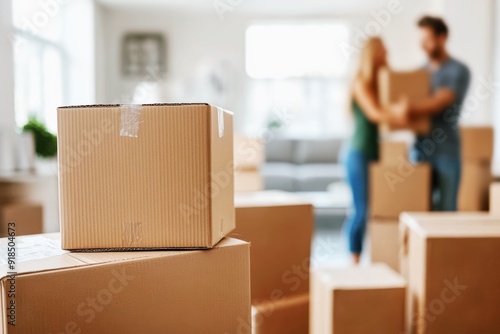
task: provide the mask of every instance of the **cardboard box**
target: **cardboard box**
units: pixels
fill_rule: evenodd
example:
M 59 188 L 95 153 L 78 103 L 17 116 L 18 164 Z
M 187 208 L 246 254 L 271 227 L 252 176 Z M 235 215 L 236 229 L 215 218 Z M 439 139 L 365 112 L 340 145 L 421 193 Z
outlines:
M 407 161 L 409 153 L 407 144 L 403 142 L 391 141 L 380 141 L 380 157 L 379 161 L 385 165 L 396 165 L 402 162 L 400 160 Z
M 263 143 L 261 139 L 242 136 L 235 133 L 234 140 L 234 164 L 236 170 L 247 170 L 254 171 L 259 170 L 261 166 L 265 160 L 265 151 Z
M 17 236 L 33 234 L 38 234 L 43 232 L 43 208 L 41 205 L 32 203 L 24 203 L 21 202 L 17 203 L 2 204 L 0 210 L 0 236 L 4 237 L 9 235 L 9 227 L 11 228 L 10 232 L 15 232 L 16 237 Z M 10 222 L 14 222 L 16 225 L 9 225 Z
M 249 255 L 249 244 L 242 241 L 233 239 L 224 239 L 212 250 L 85 253 L 70 253 L 60 249 L 60 236 L 56 234 L 18 237 L 16 243 L 19 251 L 17 255 L 15 284 L 10 283 L 7 266 L 2 265 L 2 326 L 4 334 L 27 333 L 117 333 L 125 334 L 152 333 L 238 333 L 251 322 Z M 7 307 L 11 302 L 8 293 L 11 288 L 16 288 L 15 307 L 15 327 L 8 325 L 10 311 Z M 0 239 L 3 254 L 7 254 L 7 239 Z
M 408 227 L 405 248 L 407 252 L 409 273 L 408 315 L 409 325 L 408 332 L 421 334 L 448 333 L 500 333 L 500 319 L 497 312 L 500 307 L 500 290 L 498 286 L 500 275 L 498 256 L 500 249 L 500 219 L 495 219 L 486 213 L 483 218 L 432 220 L 433 214 L 403 214 L 400 221 Z
M 59 178 L 62 245 L 63 249 L 143 249 L 166 248 L 211 248 L 234 228 L 233 141 L 232 114 L 207 104 L 156 104 L 133 106 L 99 106 L 65 107 L 58 109 Z
M 378 86 L 379 100 L 382 107 L 386 108 L 392 104 L 397 102 L 404 96 L 408 98 L 409 102 L 417 101 L 425 98 L 429 96 L 431 92 L 430 77 L 429 73 L 425 70 L 419 70 L 407 72 L 400 72 L 394 71 L 388 68 L 384 68 L 378 71 Z M 386 124 L 381 128 L 384 130 L 396 130 L 407 129 L 415 132 L 424 134 L 430 131 L 431 122 L 429 116 L 415 116 L 410 119 L 408 126 L 404 127 L 396 126 L 392 124 Z
M 431 169 L 429 165 L 425 164 L 414 165 L 406 161 L 400 161 L 399 165 L 386 165 L 379 163 L 373 163 L 370 167 L 369 194 L 370 208 L 370 214 L 372 217 L 391 218 L 397 219 L 402 211 L 429 211 L 431 208 Z
M 251 243 L 251 264 L 252 304 L 257 305 L 273 299 L 276 293 L 285 296 L 292 296 L 309 292 L 309 270 L 312 234 L 314 221 L 312 205 L 298 197 L 290 193 L 275 191 L 241 194 L 236 194 L 235 198 L 236 214 L 236 229 L 230 235 Z
M 235 170 L 234 175 L 234 184 L 235 192 L 255 192 L 260 191 L 264 189 L 264 181 L 260 171 L 254 170 L 256 171 L 242 170 Z
M 399 219 L 387 219 L 377 218 L 379 219 L 374 219 L 369 222 L 370 242 L 370 247 L 371 261 L 374 263 L 384 263 L 396 271 L 399 271 L 399 256 L 400 250 L 399 227 Z
M 377 264 L 370 267 L 358 267 L 339 269 L 316 269 L 312 271 L 310 319 L 310 333 L 332 334 L 341 334 L 345 333 L 354 334 L 399 334 L 404 332 L 405 298 L 406 283 L 403 278 L 383 264 Z
M 500 216 L 500 183 L 492 183 L 490 186 L 490 192 L 489 199 L 490 203 L 489 207 L 491 215 L 496 215 Z
M 461 145 L 462 159 L 466 160 L 483 161 L 491 161 L 493 157 L 494 131 L 491 126 L 473 126 L 469 127 L 461 127 Z
M 303 334 L 309 332 L 309 294 L 302 294 L 297 296 L 280 299 L 274 302 L 270 302 L 252 307 L 252 334 Z
M 489 203 L 489 188 L 492 181 L 491 164 L 489 161 L 484 161 L 462 160 L 462 167 L 460 185 L 458 199 L 458 211 L 487 211 Z

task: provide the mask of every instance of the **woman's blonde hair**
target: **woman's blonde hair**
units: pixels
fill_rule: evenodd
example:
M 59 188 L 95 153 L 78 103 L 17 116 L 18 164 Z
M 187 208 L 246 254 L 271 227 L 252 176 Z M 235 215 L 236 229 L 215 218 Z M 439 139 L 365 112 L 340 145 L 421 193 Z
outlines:
M 358 68 L 355 74 L 353 82 L 359 80 L 372 89 L 376 94 L 377 90 L 377 66 L 375 62 L 375 56 L 378 49 L 384 45 L 380 37 L 370 37 L 365 43 L 361 50 L 360 55 Z M 351 89 L 351 101 L 355 100 L 354 99 L 354 95 Z

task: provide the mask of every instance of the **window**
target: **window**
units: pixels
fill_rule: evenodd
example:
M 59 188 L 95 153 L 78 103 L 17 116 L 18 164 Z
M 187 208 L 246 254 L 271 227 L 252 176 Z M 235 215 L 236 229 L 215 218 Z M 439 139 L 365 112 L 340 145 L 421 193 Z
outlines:
M 250 111 L 245 131 L 257 135 L 277 122 L 285 134 L 293 136 L 344 136 L 347 131 L 343 117 L 348 95 L 347 62 L 339 46 L 348 41 L 349 36 L 348 27 L 342 23 L 302 22 L 300 23 L 270 24 L 258 24 L 248 27 L 246 35 L 246 71 L 251 80 L 249 98 Z

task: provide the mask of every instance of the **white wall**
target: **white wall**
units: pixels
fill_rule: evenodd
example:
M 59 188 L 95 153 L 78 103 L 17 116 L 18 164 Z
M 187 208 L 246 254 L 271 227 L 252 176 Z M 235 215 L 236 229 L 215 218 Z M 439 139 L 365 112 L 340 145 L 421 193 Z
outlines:
M 12 30 L 12 0 L 2 0 L 0 3 L 0 82 L 0 90 L 1 94 L 0 103 L 0 127 L 6 126 L 13 127 L 15 123 L 14 104 L 14 89 L 13 66 L 13 57 Z

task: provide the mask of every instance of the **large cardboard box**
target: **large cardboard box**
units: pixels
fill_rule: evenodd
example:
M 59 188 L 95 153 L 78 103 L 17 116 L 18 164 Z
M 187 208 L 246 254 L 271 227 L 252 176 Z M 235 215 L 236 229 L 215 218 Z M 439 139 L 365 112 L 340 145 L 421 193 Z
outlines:
M 258 305 L 252 307 L 252 321 L 253 325 L 252 330 L 252 334 L 304 334 L 309 332 L 309 293 L 296 296 L 279 299 L 273 302 L 271 301 Z
M 17 236 L 43 233 L 43 208 L 40 204 L 17 202 L 15 203 L 4 204 L 0 206 L 0 237 L 8 236 L 10 232 Z
M 399 256 L 400 250 L 399 227 L 399 219 L 387 219 L 379 218 L 377 219 L 373 219 L 369 222 L 370 244 L 371 261 L 375 263 L 385 263 L 395 271 L 399 271 Z
M 397 219 L 402 211 L 429 211 L 431 208 L 431 169 L 429 165 L 425 164 L 420 164 L 414 165 L 402 159 L 398 165 L 385 165 L 381 163 L 373 163 L 370 167 L 369 193 L 370 209 L 370 215 L 373 217 L 392 218 Z
M 497 314 L 500 307 L 500 290 L 498 286 L 500 275 L 498 255 L 500 251 L 500 219 L 495 219 L 487 214 L 477 218 L 444 219 L 432 221 L 433 214 L 403 214 L 400 221 L 407 226 L 405 238 L 409 272 L 408 316 L 409 324 L 408 332 L 421 334 L 448 333 L 477 333 L 481 334 L 500 332 L 500 319 Z
M 383 264 L 377 264 L 370 267 L 358 267 L 339 269 L 316 269 L 312 271 L 310 319 L 310 333 L 332 334 L 342 334 L 346 333 L 353 334 L 400 334 L 404 332 L 405 299 L 406 283 L 402 277 Z
M 490 203 L 489 207 L 491 215 L 500 216 L 500 183 L 496 182 L 491 184 L 490 187 L 489 203 Z
M 263 143 L 261 139 L 244 136 L 236 134 L 234 136 L 234 165 L 236 170 L 247 170 L 254 171 L 259 170 L 265 159 L 265 151 Z
M 408 145 L 404 142 L 394 141 L 390 141 L 386 140 L 380 142 L 380 162 L 385 165 L 390 165 L 399 164 L 401 161 L 401 159 L 408 160 Z
M 1 268 L 2 286 L 2 326 L 4 334 L 27 333 L 119 333 L 123 334 L 152 333 L 238 333 L 251 322 L 249 255 L 249 243 L 233 239 L 223 239 L 213 250 L 85 253 L 69 253 L 60 249 L 59 234 L 20 237 L 16 239 L 17 253 L 15 280 L 11 280 L 6 263 L 8 239 L 0 239 L 3 263 Z M 15 297 L 9 297 L 9 292 L 15 289 Z M 15 321 L 15 326 L 9 325 L 9 321 Z
M 491 161 L 493 157 L 494 129 L 490 126 L 470 126 L 466 127 L 461 127 L 461 145 L 462 159 L 466 160 L 481 161 Z
M 403 97 L 407 97 L 410 102 L 421 100 L 429 96 L 431 92 L 430 79 L 429 73 L 425 70 L 420 70 L 405 72 L 394 71 L 388 68 L 382 68 L 378 74 L 378 86 L 379 100 L 382 107 L 387 107 L 392 104 L 399 101 Z M 430 130 L 430 118 L 427 116 L 413 116 L 406 127 L 401 127 L 390 124 L 385 124 L 382 129 L 393 130 L 408 129 L 418 133 L 428 133 Z
M 230 235 L 251 243 L 251 264 L 252 304 L 257 305 L 273 299 L 277 293 L 281 296 L 292 296 L 309 292 L 309 272 L 311 245 L 313 225 L 313 208 L 311 204 L 292 194 L 276 191 L 266 191 L 268 192 L 246 193 L 236 194 L 235 198 L 236 214 L 236 229 Z
M 153 104 L 155 105 L 121 106 L 116 105 L 102 106 L 65 107 L 58 109 L 58 126 L 60 205 L 62 244 L 63 249 L 132 249 L 175 248 L 211 248 L 234 227 L 233 143 L 232 114 L 207 104 Z
M 235 170 L 234 175 L 234 187 L 235 192 L 256 192 L 264 190 L 264 180 L 259 170 L 252 171 L 250 170 Z
M 486 161 L 462 160 L 462 167 L 460 185 L 458 199 L 458 211 L 487 211 L 489 203 L 489 188 L 492 180 L 491 163 L 492 162 Z

